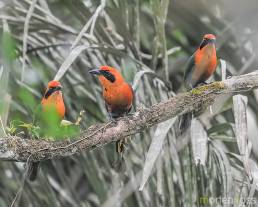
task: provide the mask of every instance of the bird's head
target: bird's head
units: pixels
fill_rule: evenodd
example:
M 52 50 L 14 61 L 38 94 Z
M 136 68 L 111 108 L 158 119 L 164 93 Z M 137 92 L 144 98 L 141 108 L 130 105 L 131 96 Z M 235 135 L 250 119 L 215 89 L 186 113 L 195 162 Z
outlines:
M 203 39 L 201 43 L 199 49 L 200 47 L 200 50 L 204 47 L 209 44 L 213 44 L 214 45 L 216 40 L 216 36 L 212 34 L 205 34 L 203 37 Z
M 44 97 L 46 99 L 52 95 L 56 93 L 59 93 L 61 91 L 62 87 L 59 81 L 53 80 L 54 81 L 50 81 L 48 84 Z
M 120 72 L 116 69 L 112 67 L 108 66 L 102 66 L 98 69 L 94 69 L 89 71 L 90 74 L 94 75 L 98 75 L 98 77 L 103 87 L 104 86 L 113 86 L 119 84 L 120 84 L 125 81 L 124 80 Z

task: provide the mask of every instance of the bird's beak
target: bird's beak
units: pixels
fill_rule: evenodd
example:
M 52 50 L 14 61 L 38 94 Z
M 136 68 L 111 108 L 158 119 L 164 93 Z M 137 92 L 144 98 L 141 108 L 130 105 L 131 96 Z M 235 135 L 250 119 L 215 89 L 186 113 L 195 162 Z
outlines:
M 207 45 L 210 44 L 215 44 L 216 40 L 217 39 L 203 39 L 202 43 L 201 41 L 200 49 L 201 49 Z
M 100 69 L 93 69 L 89 71 L 90 74 L 95 75 L 101 75 L 101 73 Z

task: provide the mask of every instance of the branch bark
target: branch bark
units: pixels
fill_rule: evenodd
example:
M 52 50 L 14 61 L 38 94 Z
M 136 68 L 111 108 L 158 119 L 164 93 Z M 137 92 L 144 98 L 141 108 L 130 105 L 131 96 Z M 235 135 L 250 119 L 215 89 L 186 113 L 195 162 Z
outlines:
M 38 161 L 69 156 L 82 151 L 105 145 L 105 144 L 122 139 L 126 137 L 140 132 L 154 125 L 174 117 L 206 107 L 214 103 L 215 99 L 222 95 L 246 92 L 254 88 L 258 87 L 258 71 L 256 71 L 245 75 L 235 76 L 220 82 L 216 82 L 203 86 L 201 86 L 189 92 L 179 94 L 165 101 L 152 106 L 149 108 L 136 111 L 133 115 L 121 118 L 114 122 L 110 122 L 91 126 L 91 127 L 81 133 L 79 137 L 70 141 L 66 140 L 64 141 L 54 142 L 43 140 L 24 139 L 16 136 L 0 137 L 0 160 L 18 161 L 25 162 L 29 159 L 31 161 Z

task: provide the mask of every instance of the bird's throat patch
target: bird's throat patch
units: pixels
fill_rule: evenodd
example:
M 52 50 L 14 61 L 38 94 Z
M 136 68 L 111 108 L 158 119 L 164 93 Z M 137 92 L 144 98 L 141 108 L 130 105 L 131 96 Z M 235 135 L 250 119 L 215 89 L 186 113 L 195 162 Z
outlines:
M 101 74 L 108 80 L 112 83 L 115 82 L 116 79 L 114 75 L 108 71 L 106 70 L 101 70 Z
M 49 88 L 45 94 L 44 97 L 46 99 L 50 96 L 55 92 L 57 91 L 61 91 L 61 87 L 51 87 L 53 88 Z

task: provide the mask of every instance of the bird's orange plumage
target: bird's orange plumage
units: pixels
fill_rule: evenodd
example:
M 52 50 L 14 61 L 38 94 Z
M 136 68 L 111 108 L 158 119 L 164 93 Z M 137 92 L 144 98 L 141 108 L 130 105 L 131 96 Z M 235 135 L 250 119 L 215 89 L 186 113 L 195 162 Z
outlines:
M 216 69 L 217 64 L 217 60 L 215 44 L 216 37 L 212 34 L 206 34 L 204 36 L 200 46 L 189 60 L 186 68 L 185 75 L 185 79 L 187 87 L 193 88 L 194 87 L 200 83 L 204 82 L 213 74 Z
M 184 77 L 185 85 L 188 90 L 189 90 L 195 87 L 199 84 L 203 84 L 214 72 L 216 70 L 217 62 L 215 43 L 216 38 L 215 35 L 211 34 L 207 34 L 203 36 L 203 39 L 199 47 L 195 52 L 189 59 L 186 65 Z M 180 122 L 179 130 L 181 134 L 186 131 L 187 128 L 189 128 L 191 121 L 192 117 L 192 113 L 186 113 L 181 117 Z
M 102 66 L 98 69 L 89 71 L 91 74 L 95 74 L 99 76 L 98 77 L 103 89 L 103 97 L 105 101 L 106 108 L 109 114 L 110 118 L 117 118 L 125 115 L 131 110 L 134 94 L 131 85 L 126 82 L 118 70 L 112 67 L 108 66 Z M 118 153 L 122 153 L 124 149 L 124 145 L 122 140 L 120 140 L 116 142 L 116 149 Z
M 196 73 L 193 73 L 193 78 L 196 74 L 197 77 L 194 78 L 197 78 L 202 74 L 204 80 L 207 80 L 214 72 L 216 68 L 217 64 L 216 49 L 214 45 L 208 45 L 201 49 L 200 48 L 196 51 L 195 60 L 196 69 L 194 72 L 196 71 Z
M 42 112 L 48 119 L 48 115 L 50 114 L 45 114 L 46 113 L 52 112 L 52 110 L 53 108 L 55 112 L 56 110 L 57 115 L 60 120 L 63 119 L 63 118 L 65 114 L 65 107 L 63 99 L 61 90 L 61 86 L 60 82 L 54 80 L 49 82 L 45 93 L 43 98 L 41 102 L 42 110 Z M 39 166 L 39 162 L 29 162 L 27 175 L 30 181 L 34 181 L 36 179 Z
M 64 119 L 63 118 L 65 114 L 65 107 L 62 95 L 61 86 L 60 82 L 54 80 L 49 82 L 44 96 L 41 102 L 42 108 L 43 108 L 43 112 L 48 108 L 53 108 L 57 113 L 60 119 Z M 59 89 L 60 90 L 55 90 L 55 89 Z M 47 96 L 45 95 L 50 94 Z
M 132 105 L 133 99 L 133 91 L 131 86 L 126 82 L 122 76 L 119 71 L 112 67 L 107 66 L 103 66 L 99 68 L 102 70 L 109 71 L 115 77 L 115 81 L 113 82 L 112 82 L 105 78 L 106 77 L 101 75 L 100 74 L 99 79 L 103 88 L 103 97 L 105 101 L 107 108 L 108 112 L 115 115 L 116 116 L 112 118 L 116 118 L 125 114 L 129 111 Z

